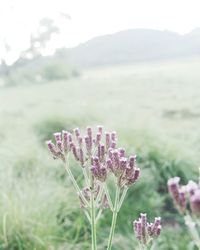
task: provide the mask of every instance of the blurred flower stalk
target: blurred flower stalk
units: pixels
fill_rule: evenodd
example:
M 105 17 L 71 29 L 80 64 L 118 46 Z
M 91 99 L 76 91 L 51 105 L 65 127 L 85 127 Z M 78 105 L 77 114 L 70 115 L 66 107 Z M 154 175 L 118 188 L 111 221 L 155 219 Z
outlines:
M 184 217 L 185 223 L 188 228 L 189 231 L 195 245 L 200 249 L 200 238 L 199 234 L 200 226 L 200 180 L 198 184 L 190 179 L 187 185 L 180 185 L 180 177 L 175 177 L 168 180 L 168 189 L 173 199 L 175 205 L 177 209 Z

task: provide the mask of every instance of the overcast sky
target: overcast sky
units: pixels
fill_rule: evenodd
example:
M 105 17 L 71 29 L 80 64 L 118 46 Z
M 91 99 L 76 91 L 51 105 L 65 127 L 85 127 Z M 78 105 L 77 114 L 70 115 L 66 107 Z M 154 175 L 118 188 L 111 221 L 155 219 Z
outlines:
M 19 50 L 28 44 L 29 35 L 36 27 L 39 20 L 44 17 L 51 17 L 56 18 L 62 32 L 60 36 L 52 42 L 51 46 L 65 46 L 67 47 L 74 46 L 91 38 L 97 36 L 116 32 L 124 29 L 145 28 L 174 31 L 183 34 L 188 32 L 200 26 L 200 0 L 0 0 L 0 38 L 5 37 L 12 47 L 13 51 L 17 54 Z M 63 18 L 58 19 L 59 12 L 69 14 L 71 18 L 70 20 Z M 1 46 L 0 53 L 3 53 Z

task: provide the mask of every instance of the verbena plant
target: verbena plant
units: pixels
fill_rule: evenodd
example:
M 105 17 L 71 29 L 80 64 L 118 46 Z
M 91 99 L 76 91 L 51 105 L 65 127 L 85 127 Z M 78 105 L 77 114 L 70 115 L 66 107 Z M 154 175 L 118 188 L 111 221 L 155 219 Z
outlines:
M 127 158 L 126 155 L 125 149 L 117 147 L 117 137 L 116 132 L 103 132 L 102 126 L 98 126 L 95 134 L 91 127 L 87 127 L 85 136 L 82 136 L 78 128 L 74 129 L 73 135 L 69 132 L 65 131 L 59 132 L 54 134 L 55 138 L 55 144 L 51 141 L 47 141 L 48 148 L 54 159 L 60 159 L 63 163 L 71 181 L 75 188 L 80 201 L 80 204 L 91 226 L 92 241 L 91 246 L 92 250 L 97 250 L 97 238 L 96 225 L 104 209 L 109 208 L 112 212 L 112 219 L 107 246 L 107 250 L 111 250 L 114 235 L 118 212 L 119 212 L 128 190 L 138 179 L 140 175 L 140 170 L 136 165 L 136 156 L 134 155 Z M 141 214 L 141 218 L 134 222 L 134 229 L 136 236 L 140 243 L 140 246 L 144 249 L 150 245 L 152 239 L 159 236 L 161 228 L 160 222 L 160 218 L 156 218 L 153 224 L 148 223 L 145 214 Z M 82 170 L 83 183 L 81 187 L 75 178 L 69 164 L 69 155 L 71 154 L 79 165 Z M 114 201 L 112 199 L 111 190 L 108 184 L 113 180 L 115 196 Z
M 184 217 L 185 223 L 193 240 L 193 242 L 200 250 L 200 177 L 199 179 L 199 183 L 193 182 L 195 181 L 189 180 L 189 181 L 187 185 L 180 185 L 180 177 L 175 177 L 168 180 L 168 189 L 173 199 L 175 205 L 177 209 Z

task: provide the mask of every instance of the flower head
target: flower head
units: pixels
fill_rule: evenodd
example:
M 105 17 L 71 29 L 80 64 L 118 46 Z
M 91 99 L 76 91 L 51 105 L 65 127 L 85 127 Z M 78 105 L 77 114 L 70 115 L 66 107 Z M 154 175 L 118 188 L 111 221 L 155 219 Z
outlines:
M 156 217 L 154 220 L 154 223 L 148 223 L 147 220 L 147 215 L 143 213 L 141 213 L 139 219 L 134 221 L 133 224 L 133 229 L 137 239 L 143 244 L 146 245 L 153 239 L 158 237 L 160 235 L 161 229 L 161 219 L 160 217 Z

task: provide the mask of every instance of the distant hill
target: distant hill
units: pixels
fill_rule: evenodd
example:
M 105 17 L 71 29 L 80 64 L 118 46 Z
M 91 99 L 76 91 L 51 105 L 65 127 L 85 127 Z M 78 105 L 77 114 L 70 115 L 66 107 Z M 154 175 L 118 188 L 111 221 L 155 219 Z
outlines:
M 69 62 L 83 67 L 108 65 L 138 62 L 146 61 L 159 60 L 174 58 L 200 55 L 200 27 L 185 35 L 180 35 L 177 33 L 166 31 L 160 31 L 148 29 L 137 29 L 122 31 L 117 33 L 94 38 L 71 49 L 66 49 L 65 53 L 66 53 Z

